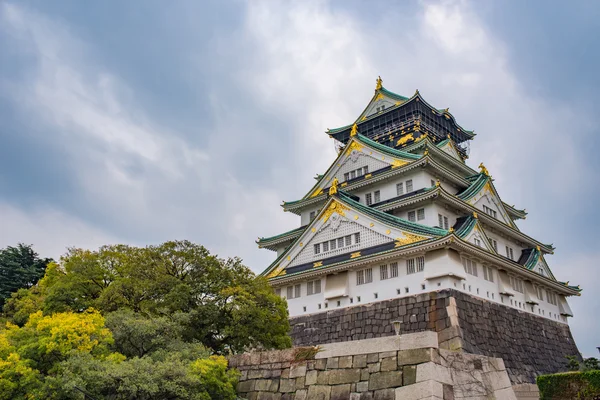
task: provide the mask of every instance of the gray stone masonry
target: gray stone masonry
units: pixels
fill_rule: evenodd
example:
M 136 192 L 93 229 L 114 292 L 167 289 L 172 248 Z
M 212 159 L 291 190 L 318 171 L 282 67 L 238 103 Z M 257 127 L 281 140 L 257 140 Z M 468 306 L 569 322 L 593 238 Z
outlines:
M 436 332 L 421 332 L 392 338 L 386 337 L 346 343 L 343 347 L 336 344 L 326 344 L 312 357 L 303 360 L 300 354 L 308 354 L 300 348 L 262 353 L 248 353 L 229 357 L 229 367 L 239 369 L 241 377 L 237 387 L 240 398 L 252 400 L 319 400 L 420 400 L 431 399 L 442 400 L 481 399 L 516 400 L 505 366 L 501 359 L 438 348 Z
M 537 375 L 565 371 L 565 356 L 570 355 L 580 356 L 568 325 L 557 322 L 493 302 L 486 301 L 455 290 L 446 289 L 440 291 L 334 310 L 290 319 L 292 339 L 295 346 L 306 346 L 362 340 L 372 338 L 394 336 L 391 321 L 402 320 L 402 333 L 412 333 L 428 331 L 438 332 L 439 347 L 450 350 L 462 350 L 469 353 L 503 358 L 512 384 L 534 383 Z M 371 372 L 375 372 L 376 366 L 371 366 Z M 374 362 L 367 360 L 367 364 Z

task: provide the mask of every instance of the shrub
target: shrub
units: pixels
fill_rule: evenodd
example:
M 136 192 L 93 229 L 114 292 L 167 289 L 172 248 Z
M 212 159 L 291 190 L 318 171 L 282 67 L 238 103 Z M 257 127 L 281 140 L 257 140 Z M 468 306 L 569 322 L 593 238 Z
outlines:
M 591 371 L 561 373 L 546 375 L 542 375 L 537 378 L 537 383 L 540 393 L 540 400 L 555 400 L 572 399 L 591 400 L 600 397 L 600 370 L 589 370 Z

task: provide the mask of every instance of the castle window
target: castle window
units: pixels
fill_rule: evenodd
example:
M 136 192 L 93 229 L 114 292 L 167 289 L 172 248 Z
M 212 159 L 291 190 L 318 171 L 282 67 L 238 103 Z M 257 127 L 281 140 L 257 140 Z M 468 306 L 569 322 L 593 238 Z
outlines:
M 311 295 L 321 293 L 321 280 L 313 280 L 315 281 L 311 281 L 307 282 L 307 295 Z
M 350 179 L 354 179 L 356 176 L 356 171 L 354 170 L 350 172 Z
M 512 283 L 512 288 L 516 291 L 520 293 L 524 293 L 523 282 L 522 280 L 511 276 L 510 279 L 511 285 Z
M 548 303 L 553 304 L 551 305 L 556 305 L 558 304 L 557 297 L 555 293 L 547 292 L 546 291 L 547 295 L 547 299 Z
M 386 264 L 382 264 L 384 265 L 380 265 L 380 280 L 385 280 L 389 278 L 388 269 L 388 265 Z
M 448 230 L 449 228 L 449 222 L 448 217 L 441 215 L 443 214 L 438 214 L 438 225 L 440 228 Z
M 508 259 L 514 260 L 513 251 L 513 249 L 507 246 L 506 247 L 506 255 Z
M 361 300 L 361 296 L 357 296 L 357 302 L 360 302 Z
M 424 256 L 420 256 L 422 257 L 416 257 L 416 268 L 417 272 L 421 272 L 424 271 L 424 266 L 425 260 Z
M 380 191 L 378 190 L 374 192 L 374 202 L 376 203 L 380 202 Z
M 413 183 L 412 179 L 406 181 L 406 189 L 407 193 L 409 193 L 413 191 Z
M 497 242 L 496 240 L 490 238 L 490 243 L 492 247 L 493 247 L 496 252 L 498 251 Z
M 408 214 L 408 220 L 412 222 L 416 222 L 416 212 L 414 211 L 409 211 Z
M 426 285 L 424 284 L 421 285 L 422 290 L 425 290 L 426 289 Z
M 409 293 L 409 287 L 405 287 L 405 293 Z
M 321 303 L 318 304 L 318 309 L 321 309 L 322 307 Z
M 544 299 L 544 290 L 540 287 L 536 287 L 537 295 L 538 299 L 543 301 Z
M 344 247 L 344 237 L 342 237 L 337 239 L 337 247 L 340 248 Z
M 345 246 L 350 246 L 352 243 L 352 239 L 351 235 L 347 235 L 346 237 L 345 235 Z
M 398 197 L 404 193 L 403 185 L 402 181 L 401 183 L 396 184 L 397 194 Z
M 334 239 L 329 241 L 330 248 L 331 250 L 335 250 L 336 248 L 337 241 Z
M 321 245 L 322 244 L 318 243 L 314 245 L 314 252 L 315 254 L 319 254 L 320 253 L 320 249 Z
M 491 282 L 494 282 L 494 278 L 493 271 L 492 267 L 487 266 L 483 265 L 482 267 L 484 276 L 484 279 Z
M 396 262 L 392 262 L 394 263 L 390 263 L 390 276 L 391 278 L 395 278 L 398 277 L 398 263 Z
M 340 307 L 341 305 L 341 301 L 338 300 L 337 303 L 337 307 Z
M 324 242 L 322 243 L 323 251 L 324 252 L 330 251 L 329 250 L 329 242 Z
M 465 272 L 474 276 L 478 276 L 477 265 L 477 263 L 472 260 L 467 258 L 463 258 L 462 261 Z
M 407 274 L 413 274 L 416 272 L 415 265 L 415 259 L 407 259 L 406 262 Z
M 432 187 L 435 186 L 435 181 L 434 180 L 430 180 L 430 184 Z
M 361 243 L 360 242 L 360 231 L 359 233 L 355 233 L 355 244 Z
M 347 181 L 349 180 L 349 173 L 344 173 L 344 180 Z
M 306 306 L 304 306 L 303 309 L 304 312 L 308 311 L 307 310 Z
M 423 208 L 417 210 L 417 220 L 424 220 L 425 218 L 425 209 Z
M 378 299 L 378 293 L 374 293 L 374 298 L 377 299 Z
M 371 193 L 367 193 L 365 196 L 365 201 L 367 205 L 371 205 L 372 203 L 372 195 Z
M 274 290 L 276 291 L 275 292 L 277 296 L 281 297 L 281 290 L 282 289 L 278 288 Z
M 287 287 L 287 299 L 292 299 L 297 298 L 301 296 L 301 285 L 299 284 L 296 285 Z
M 543 268 L 541 267 L 540 266 L 539 271 L 540 275 L 544 276 L 545 274 L 545 272 Z
M 497 212 L 489 207 L 488 207 L 485 205 L 483 205 L 483 209 L 485 213 L 495 218 L 497 218 Z
M 367 284 L 372 282 L 372 267 L 367 269 L 357 271 L 357 285 Z
M 474 244 L 480 247 L 481 247 L 481 241 L 479 239 L 475 238 L 474 239 Z
M 316 211 L 312 211 L 311 213 L 310 211 L 310 221 L 314 220 L 316 216 Z

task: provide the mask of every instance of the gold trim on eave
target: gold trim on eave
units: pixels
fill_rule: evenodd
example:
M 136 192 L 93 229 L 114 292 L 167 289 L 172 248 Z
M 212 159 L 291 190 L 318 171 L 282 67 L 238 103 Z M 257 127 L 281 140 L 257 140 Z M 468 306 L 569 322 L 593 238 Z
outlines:
M 357 258 L 361 256 L 361 252 L 359 251 L 360 252 L 351 253 L 350 258 L 351 259 Z

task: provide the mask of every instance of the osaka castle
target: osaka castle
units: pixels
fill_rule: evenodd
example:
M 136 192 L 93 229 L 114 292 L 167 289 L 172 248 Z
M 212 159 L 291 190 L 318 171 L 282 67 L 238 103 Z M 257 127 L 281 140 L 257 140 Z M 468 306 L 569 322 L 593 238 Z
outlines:
M 276 252 L 275 260 L 262 272 L 279 295 L 287 300 L 290 318 L 447 289 L 454 289 L 482 299 L 565 324 L 572 315 L 566 297 L 580 295 L 580 288 L 558 280 L 552 272 L 546 259 L 555 250 L 553 246 L 520 230 L 516 221 L 526 218 L 527 212 L 504 201 L 494 185 L 493 174 L 481 162 L 475 170 L 467 164 L 469 144 L 476 134 L 461 127 L 448 109 L 438 109 L 429 104 L 417 90 L 410 98 L 385 90 L 379 77 L 373 96 L 364 110 L 352 124 L 325 131 L 339 146 L 338 156 L 324 173 L 316 176 L 316 184 L 298 200 L 283 202 L 283 210 L 299 216 L 299 227 L 290 231 L 258 239 L 258 246 Z

